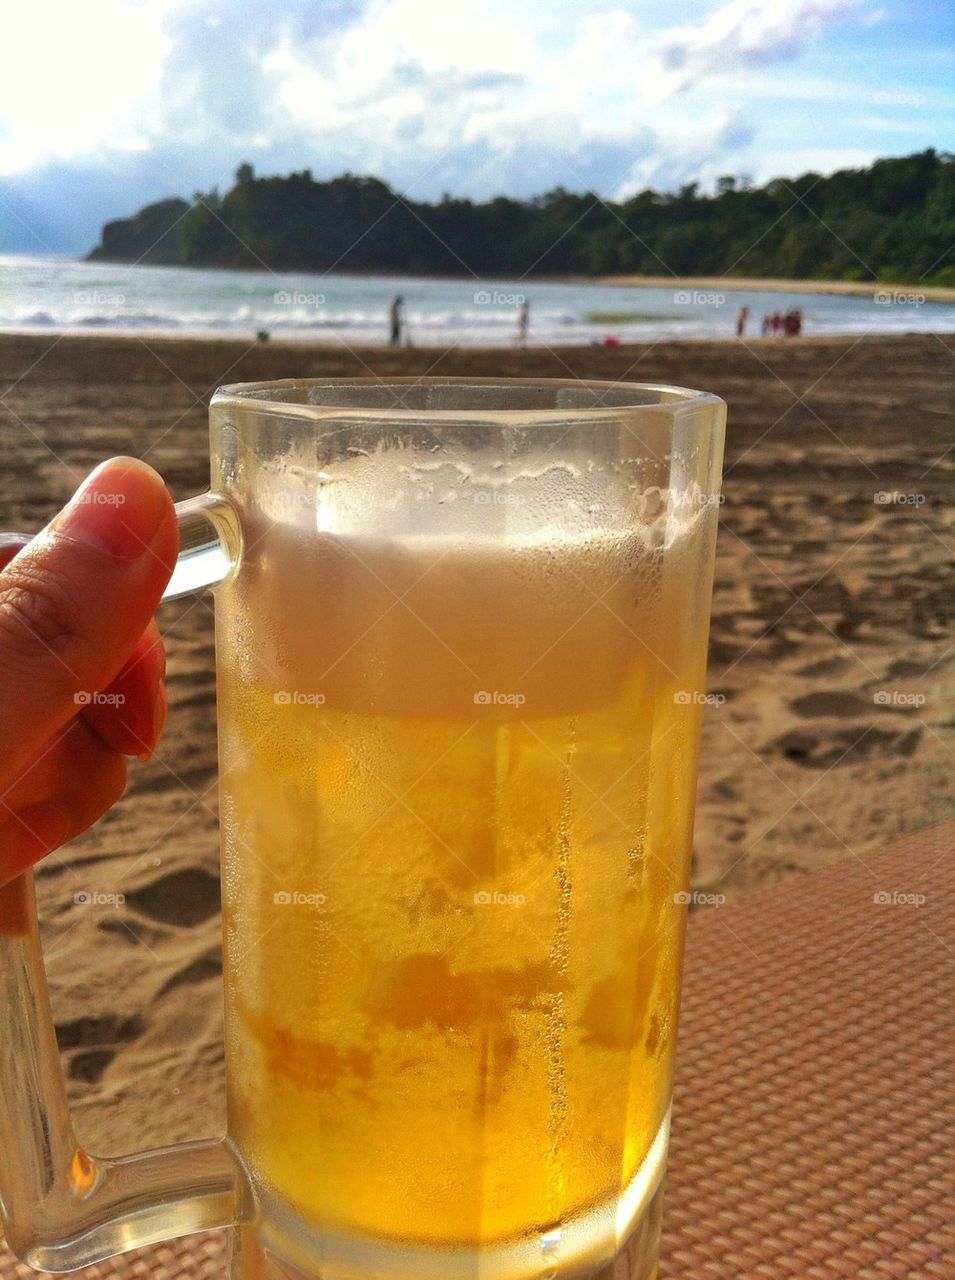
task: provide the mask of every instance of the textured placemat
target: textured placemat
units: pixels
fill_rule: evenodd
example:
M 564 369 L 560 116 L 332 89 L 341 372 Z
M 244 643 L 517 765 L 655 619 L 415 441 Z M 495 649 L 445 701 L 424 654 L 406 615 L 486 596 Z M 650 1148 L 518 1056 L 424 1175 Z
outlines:
M 852 856 L 833 867 L 748 896 L 731 905 L 697 910 L 688 943 L 660 1280 L 931 1280 L 955 1277 L 955 1168 L 951 1138 L 955 1116 L 953 993 L 955 989 L 955 822 L 903 840 L 863 861 Z
M 955 1165 L 950 1136 L 955 1130 L 955 1027 L 952 1019 L 955 962 L 955 822 L 898 842 L 882 853 L 855 858 L 726 905 L 706 902 L 692 912 L 659 1280 L 951 1280 L 955 1275 Z M 193 1237 L 74 1273 L 90 1280 L 226 1280 L 226 1247 L 221 1233 Z M 26 1280 L 34 1274 L 0 1255 L 1 1280 Z

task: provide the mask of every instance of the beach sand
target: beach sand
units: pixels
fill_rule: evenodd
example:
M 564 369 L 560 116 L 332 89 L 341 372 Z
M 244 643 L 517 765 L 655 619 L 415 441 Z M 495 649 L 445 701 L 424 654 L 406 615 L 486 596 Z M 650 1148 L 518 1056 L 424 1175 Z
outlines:
M 619 275 L 599 278 L 593 282 L 604 285 L 683 289 L 692 288 L 711 291 L 740 291 L 818 294 L 871 297 L 881 301 L 901 296 L 907 299 L 916 298 L 923 301 L 955 302 L 955 288 L 947 286 L 933 286 L 920 283 L 895 284 L 866 281 L 800 280 L 766 277 L 756 278 L 720 276 L 681 277 L 669 276 Z
M 515 351 L 348 350 L 130 338 L 8 336 L 0 339 L 1 528 L 33 531 L 40 527 L 94 464 L 117 452 L 145 457 L 163 473 L 177 501 L 203 489 L 208 479 L 206 408 L 211 391 L 220 383 L 290 375 L 470 373 L 474 375 L 583 376 L 676 383 L 716 391 L 729 403 L 729 429 L 710 656 L 710 690 L 725 700 L 705 714 L 693 882 L 707 892 L 731 894 L 840 859 L 856 858 L 899 835 L 955 816 L 952 620 L 955 613 L 952 340 L 931 336 Z M 38 891 L 55 1013 L 80 1140 L 101 1153 L 220 1133 L 224 1123 L 216 825 L 212 600 L 204 598 L 165 605 L 160 613 L 169 655 L 170 720 L 156 760 L 131 765 L 128 793 L 101 824 L 39 869 Z M 125 894 L 119 908 L 76 905 L 75 893 Z

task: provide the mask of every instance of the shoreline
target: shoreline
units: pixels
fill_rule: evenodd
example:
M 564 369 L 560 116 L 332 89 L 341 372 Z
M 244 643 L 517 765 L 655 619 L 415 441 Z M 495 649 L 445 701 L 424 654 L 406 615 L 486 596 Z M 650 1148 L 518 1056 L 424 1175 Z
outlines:
M 816 279 L 805 280 L 780 277 L 752 277 L 614 274 L 602 276 L 544 274 L 519 280 L 504 276 L 481 277 L 474 281 L 463 275 L 428 274 L 381 271 L 348 271 L 326 272 L 289 267 L 238 267 L 219 264 L 134 262 L 119 259 L 56 255 L 58 259 L 78 265 L 117 267 L 146 267 L 158 270 L 236 272 L 252 275 L 301 276 L 319 279 L 335 278 L 439 281 L 487 284 L 570 285 L 680 289 L 693 288 L 731 292 L 774 292 L 839 296 L 875 297 L 880 294 L 918 295 L 928 302 L 955 303 L 955 286 L 930 285 L 920 282 L 851 281 Z M 53 260 L 49 254 L 0 254 L 0 259 Z
M 778 278 L 755 278 L 703 276 L 677 277 L 622 275 L 591 278 L 590 283 L 618 287 L 675 288 L 693 288 L 711 291 L 742 292 L 771 292 L 872 297 L 883 295 L 916 295 L 928 302 L 955 303 L 955 287 L 871 282 L 811 280 L 793 280 Z
M 511 357 L 522 353 L 544 355 L 549 351 L 578 354 L 600 350 L 630 351 L 662 345 L 684 348 L 753 346 L 791 348 L 803 344 L 827 344 L 843 341 L 853 342 L 868 338 L 891 343 L 917 338 L 951 336 L 951 330 L 903 330 L 874 333 L 867 329 L 833 333 L 804 333 L 797 337 L 780 335 L 763 336 L 755 332 L 740 339 L 736 335 L 679 337 L 670 333 L 658 337 L 648 336 L 604 346 L 603 341 L 536 342 L 529 338 L 524 348 L 515 343 L 476 345 L 447 341 L 421 342 L 393 348 L 386 341 L 370 342 L 364 337 L 351 342 L 331 339 L 326 334 L 272 332 L 267 342 L 259 342 L 254 330 L 219 332 L 166 329 L 141 329 L 67 328 L 52 326 L 42 328 L 0 328 L 0 342 L 49 339 L 53 345 L 69 342 L 92 344 L 106 342 L 188 344 L 206 346 L 239 346 L 266 351 L 287 348 L 299 352 L 304 349 L 324 354 L 345 353 L 380 354 L 389 351 L 399 356 L 417 351 L 455 353 L 465 357 L 496 354 Z

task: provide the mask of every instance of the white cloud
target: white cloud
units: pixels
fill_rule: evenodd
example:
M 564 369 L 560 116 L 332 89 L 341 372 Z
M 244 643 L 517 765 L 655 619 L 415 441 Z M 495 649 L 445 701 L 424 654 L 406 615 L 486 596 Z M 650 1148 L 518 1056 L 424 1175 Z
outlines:
M 506 104 L 519 100 L 528 75 L 537 67 L 540 58 L 518 20 L 484 13 L 478 0 L 466 0 L 442 8 L 429 0 L 375 0 L 363 17 L 324 49 L 325 56 L 317 59 L 314 49 L 287 40 L 264 61 L 286 125 L 312 134 L 318 144 L 348 134 L 361 167 L 383 163 L 413 136 L 423 163 L 431 153 L 488 135 L 488 121 L 495 121 Z
M 698 25 L 675 26 L 660 33 L 654 43 L 654 52 L 641 83 L 647 103 L 658 104 L 711 74 L 722 74 L 794 57 L 807 40 L 833 22 L 848 16 L 857 9 L 859 0 L 729 0 Z
M 889 17 L 889 10 L 884 7 L 880 6 L 874 9 L 867 10 L 861 17 L 862 25 L 867 28 L 878 26 Z
M 706 128 L 684 127 L 668 131 L 665 148 L 657 148 L 635 163 L 611 194 L 616 199 L 625 199 L 639 191 L 649 188 L 672 190 L 689 182 L 698 182 L 703 189 L 714 187 L 717 177 L 727 173 L 751 172 L 747 151 L 755 134 L 739 110 L 724 108 L 715 110 Z
M 432 199 L 445 190 L 482 199 L 500 192 L 525 197 L 561 185 L 611 197 L 650 185 L 670 189 L 696 179 L 708 187 L 721 173 L 793 174 L 817 136 L 811 104 L 853 102 L 858 118 L 873 116 L 873 76 L 856 64 L 857 87 L 809 57 L 812 38 L 858 10 L 862 0 L 702 0 L 676 12 L 702 15 L 673 25 L 669 0 L 453 0 L 208 0 L 24 0 L 6 18 L 13 33 L 0 48 L 0 173 L 13 174 L 17 198 L 77 228 L 74 241 L 88 248 L 104 219 L 133 212 L 145 200 L 228 184 L 238 161 L 249 159 L 264 174 L 309 166 L 320 179 L 344 171 L 374 173 L 415 198 Z M 832 137 L 833 156 L 861 152 L 850 129 Z
M 59 3 L 54 0 L 31 0 L 6 6 L 0 69 L 0 173 L 19 172 L 52 157 L 65 158 L 79 156 L 106 141 L 120 151 L 144 144 L 136 116 L 158 88 L 164 61 L 173 46 L 161 28 L 167 6 L 159 0 L 132 5 L 125 0 L 103 0 L 91 5 Z
M 754 178 L 759 182 L 765 182 L 775 177 L 794 178 L 810 172 L 828 174 L 841 169 L 863 168 L 871 164 L 876 156 L 872 149 L 853 147 L 819 147 L 795 148 L 787 153 L 784 165 L 777 164 L 773 165 L 764 157 L 754 171 Z
M 856 0 L 729 0 L 699 24 L 660 29 L 648 30 L 634 14 L 635 5 L 587 0 L 543 13 L 535 0 L 460 0 L 445 6 L 430 0 L 241 0 L 102 0 L 85 7 L 66 0 L 40 0 L 15 8 L 23 55 L 0 85 L 0 117 L 6 124 L 2 171 L 15 172 L 48 160 L 144 151 L 244 155 L 261 164 L 298 147 L 301 163 L 345 160 L 349 167 L 397 178 L 443 166 L 456 149 L 482 154 L 489 182 L 488 159 L 499 156 L 496 188 L 528 193 L 514 164 L 537 144 L 591 175 L 588 153 L 602 154 L 625 171 L 645 158 L 654 131 L 669 140 L 681 128 L 681 116 L 648 120 L 646 106 L 713 74 L 790 55 L 809 34 L 853 8 Z M 708 116 L 707 144 L 724 154 L 743 137 L 712 130 L 723 104 L 717 101 Z M 448 184 L 459 191 L 468 183 L 473 171 L 462 163 Z M 605 173 L 603 190 L 613 189 L 623 173 Z M 55 44 L 46 38 L 52 26 L 59 33 Z M 696 111 L 686 124 L 700 128 Z M 44 92 L 29 91 L 42 78 Z

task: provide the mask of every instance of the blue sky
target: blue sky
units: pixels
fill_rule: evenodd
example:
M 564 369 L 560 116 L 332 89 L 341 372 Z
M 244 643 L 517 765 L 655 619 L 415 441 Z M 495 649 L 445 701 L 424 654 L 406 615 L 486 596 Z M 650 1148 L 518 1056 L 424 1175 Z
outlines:
M 605 0 L 86 0 L 28 0 L 5 15 L 5 63 L 0 79 L 0 251 L 83 253 L 97 241 L 103 220 L 128 215 L 149 200 L 230 185 L 236 164 L 247 158 L 261 174 L 310 167 L 317 178 L 343 172 L 374 173 L 414 198 L 535 194 L 560 185 L 613 198 L 650 186 L 672 190 L 691 180 L 710 188 L 721 173 L 747 174 L 755 180 L 864 165 L 876 157 L 951 146 L 955 116 L 955 6 L 947 0 L 704 0 L 622 3 Z

